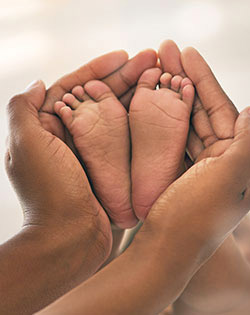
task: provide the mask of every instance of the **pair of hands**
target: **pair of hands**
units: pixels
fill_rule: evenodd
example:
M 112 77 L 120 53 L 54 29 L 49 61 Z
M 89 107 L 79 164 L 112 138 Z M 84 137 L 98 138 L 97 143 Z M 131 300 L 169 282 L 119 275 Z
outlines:
M 39 82 L 24 93 L 13 98 L 9 103 L 10 127 L 9 148 L 6 159 L 7 171 L 18 194 L 24 210 L 24 227 L 30 229 L 42 230 L 43 234 L 49 233 L 70 246 L 80 243 L 85 252 L 85 262 L 79 255 L 79 245 L 76 249 L 77 263 L 81 270 L 81 280 L 85 279 L 96 271 L 109 254 L 112 243 L 112 235 L 109 221 L 104 211 L 93 195 L 86 176 L 80 163 L 70 149 L 72 142 L 53 110 L 53 104 L 76 85 L 84 85 L 88 80 L 101 79 L 110 86 L 126 108 L 133 94 L 134 87 L 142 72 L 156 65 L 156 55 L 154 51 L 147 50 L 128 61 L 126 53 L 122 51 L 111 53 L 96 59 L 69 75 L 59 80 L 46 92 L 43 84 Z M 158 243 L 160 249 L 165 241 L 165 231 L 171 231 L 178 236 L 176 242 L 181 244 L 185 240 L 194 245 L 194 250 L 187 253 L 190 257 L 198 257 L 202 261 L 211 254 L 212 250 L 200 251 L 201 245 L 206 243 L 207 239 L 213 235 L 212 249 L 219 244 L 247 211 L 249 207 L 249 197 L 246 190 L 250 171 L 246 168 L 249 155 L 248 149 L 249 131 L 246 124 L 249 120 L 247 111 L 241 117 L 236 128 L 237 111 L 218 84 L 209 68 L 197 51 L 189 48 L 180 53 L 176 45 L 171 41 L 166 41 L 160 46 L 159 55 L 163 71 L 173 74 L 188 75 L 194 83 L 198 94 L 194 107 L 191 129 L 188 144 L 188 153 L 194 161 L 211 156 L 221 156 L 217 158 L 206 159 L 189 170 L 160 197 L 153 207 L 134 246 L 138 249 L 153 248 Z M 186 225 L 186 219 L 198 213 L 202 205 L 206 205 L 201 212 L 203 216 L 199 221 L 203 234 L 190 228 L 181 233 L 174 228 L 180 228 L 180 224 Z M 188 275 L 182 282 L 187 283 L 191 276 L 197 269 L 197 262 Z M 183 203 L 192 212 L 177 211 Z M 182 274 L 186 272 L 185 261 L 183 261 Z M 204 193 L 207 189 L 209 192 L 204 199 Z M 232 185 L 237 177 L 237 185 Z M 225 209 L 218 215 L 220 208 Z M 169 296 L 165 303 L 173 298 Z M 227 213 L 227 219 L 225 223 L 225 213 Z M 89 247 L 90 240 L 93 245 Z
M 19 194 L 25 214 L 25 225 L 31 225 L 64 224 L 70 220 L 76 220 L 81 217 L 94 215 L 98 230 L 104 235 L 106 240 L 111 239 L 111 233 L 109 223 L 105 213 L 92 194 L 87 178 L 78 160 L 69 147 L 75 152 L 71 139 L 53 110 L 54 102 L 61 99 L 62 95 L 69 91 L 76 85 L 82 85 L 92 79 L 102 79 L 113 90 L 124 106 L 128 107 L 137 81 L 142 72 L 148 68 L 155 66 L 157 57 L 155 52 L 147 49 L 128 61 L 128 55 L 123 51 L 114 52 L 96 59 L 71 74 L 64 77 L 55 83 L 46 93 L 41 81 L 36 88 L 12 99 L 9 106 L 10 116 L 10 145 L 9 156 L 11 160 L 7 162 L 7 169 L 14 186 Z M 193 49 L 187 49 L 181 54 L 174 42 L 166 41 L 160 46 L 159 57 L 163 71 L 174 75 L 189 76 L 195 85 L 198 95 L 195 102 L 192 118 L 192 126 L 190 132 L 188 144 L 188 152 L 193 161 L 210 156 L 217 156 L 224 152 L 231 142 L 234 135 L 234 126 L 237 115 L 237 111 L 219 86 L 209 68 L 198 52 Z M 35 205 L 40 210 L 34 210 L 33 205 Z

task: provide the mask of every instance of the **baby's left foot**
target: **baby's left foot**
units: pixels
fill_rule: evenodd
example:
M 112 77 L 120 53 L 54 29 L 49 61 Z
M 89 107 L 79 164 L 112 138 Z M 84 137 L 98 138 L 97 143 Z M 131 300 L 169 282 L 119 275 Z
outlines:
M 94 191 L 97 197 L 113 222 L 121 228 L 127 228 L 132 227 L 138 222 L 132 210 L 130 196 L 130 148 L 128 118 L 127 112 L 106 84 L 100 81 L 90 81 L 83 88 L 79 86 L 74 88 L 71 94 L 64 95 L 63 102 L 57 102 L 55 105 L 55 111 L 60 117 L 72 136 L 75 146 L 79 153 L 93 186 Z
M 183 170 L 184 157 L 190 121 L 190 117 L 194 96 L 194 88 L 191 81 L 187 78 L 184 79 L 179 76 L 172 77 L 169 73 L 162 74 L 159 68 L 154 68 L 145 71 L 139 80 L 136 91 L 131 103 L 129 116 L 132 142 L 132 199 L 134 210 L 138 218 L 143 220 L 153 204 L 163 191 L 180 175 Z M 161 83 L 160 88 L 156 90 L 159 80 Z

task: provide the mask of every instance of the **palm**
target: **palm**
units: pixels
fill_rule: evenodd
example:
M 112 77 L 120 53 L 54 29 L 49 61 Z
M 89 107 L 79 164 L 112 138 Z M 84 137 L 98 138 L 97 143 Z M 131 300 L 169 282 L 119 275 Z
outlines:
M 231 112 L 229 111 L 230 115 L 225 115 L 224 112 L 225 111 L 230 110 L 229 105 L 231 105 L 229 100 L 224 103 L 223 102 L 224 108 L 219 105 L 218 110 L 214 109 L 212 113 L 210 109 L 206 109 L 206 102 L 204 106 L 197 95 L 193 108 L 190 131 L 189 136 L 187 147 L 188 152 L 190 157 L 193 162 L 197 162 L 204 158 L 220 156 L 230 145 L 232 143 L 234 132 L 234 126 L 236 117 L 237 117 L 235 112 Z
M 188 76 L 193 82 L 196 88 L 197 96 L 193 109 L 192 120 L 188 145 L 188 151 L 192 161 L 197 161 L 207 157 L 216 156 L 222 154 L 232 141 L 234 133 L 234 127 L 238 114 L 237 110 L 220 86 L 206 62 L 196 50 L 192 48 L 187 48 L 181 54 L 175 43 L 171 41 L 166 41 L 160 46 L 159 54 L 163 70 L 174 75 Z

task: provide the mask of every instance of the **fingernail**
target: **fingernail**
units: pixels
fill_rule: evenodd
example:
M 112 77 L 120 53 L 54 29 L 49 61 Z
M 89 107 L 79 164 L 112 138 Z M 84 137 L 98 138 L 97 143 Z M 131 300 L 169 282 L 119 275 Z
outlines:
M 42 80 L 35 80 L 31 82 L 25 89 L 25 91 L 28 91 L 35 88 L 40 85 L 41 81 Z

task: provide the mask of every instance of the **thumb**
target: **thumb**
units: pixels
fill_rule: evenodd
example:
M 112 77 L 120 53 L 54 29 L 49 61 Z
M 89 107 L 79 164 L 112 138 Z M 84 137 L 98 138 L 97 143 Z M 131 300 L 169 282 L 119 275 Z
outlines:
M 236 121 L 235 126 L 234 136 L 236 139 L 237 141 L 237 138 L 245 136 L 249 133 L 250 135 L 250 107 L 247 107 L 241 112 Z
M 29 100 L 35 108 L 39 111 L 44 102 L 45 98 L 45 85 L 43 81 L 42 80 L 38 80 L 31 82 L 26 88 L 24 92 L 24 93 L 29 99 Z
M 248 183 L 250 178 L 250 107 L 247 107 L 241 112 L 236 121 L 234 131 L 234 139 L 232 143 L 229 148 L 225 152 L 223 158 L 228 161 L 232 172 L 236 171 L 240 175 L 242 182 Z
M 7 110 L 9 121 L 10 129 L 10 133 L 14 132 L 21 127 L 29 126 L 35 123 L 39 123 L 38 114 L 39 109 L 40 109 L 44 102 L 46 92 L 44 83 L 40 80 L 38 80 L 29 85 L 24 92 L 15 96 L 10 100 L 8 105 Z

